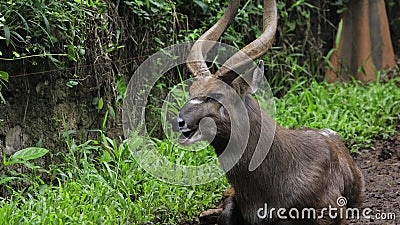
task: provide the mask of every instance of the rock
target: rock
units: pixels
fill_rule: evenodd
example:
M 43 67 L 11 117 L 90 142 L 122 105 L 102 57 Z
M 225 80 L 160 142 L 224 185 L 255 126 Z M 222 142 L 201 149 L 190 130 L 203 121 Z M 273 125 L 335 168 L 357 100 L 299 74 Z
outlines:
M 28 138 L 26 134 L 23 134 L 22 129 L 19 125 L 17 125 L 9 130 L 6 135 L 6 144 L 5 142 L 6 148 L 6 155 L 11 155 L 22 148 L 26 142 L 27 142 Z

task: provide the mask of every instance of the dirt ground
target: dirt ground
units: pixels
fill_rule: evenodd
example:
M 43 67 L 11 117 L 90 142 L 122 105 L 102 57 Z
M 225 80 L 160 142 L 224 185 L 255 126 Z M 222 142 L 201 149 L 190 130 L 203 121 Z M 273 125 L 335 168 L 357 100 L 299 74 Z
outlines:
M 365 190 L 363 208 L 368 208 L 372 209 L 371 215 L 375 215 L 388 218 L 386 220 L 374 218 L 367 219 L 363 218 L 356 220 L 349 221 L 349 224 L 353 225 L 357 224 L 374 225 L 386 224 L 384 225 L 400 224 L 400 129 L 397 129 L 398 133 L 394 135 L 388 140 L 376 140 L 375 145 L 375 150 L 368 149 L 360 151 L 360 154 L 354 157 L 363 172 L 365 179 Z M 392 217 L 395 215 L 393 219 L 387 217 Z

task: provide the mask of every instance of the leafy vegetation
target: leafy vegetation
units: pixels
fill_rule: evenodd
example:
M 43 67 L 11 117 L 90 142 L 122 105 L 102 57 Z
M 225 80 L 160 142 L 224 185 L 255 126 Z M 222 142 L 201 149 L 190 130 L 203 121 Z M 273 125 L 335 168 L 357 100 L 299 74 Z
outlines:
M 0 170 L 4 169 L 11 165 L 18 164 L 22 164 L 31 169 L 35 172 L 38 169 L 42 169 L 39 167 L 34 165 L 34 164 L 28 161 L 39 158 L 43 156 L 49 152 L 47 149 L 41 148 L 31 147 L 29 148 L 23 149 L 16 152 L 11 156 L 9 160 L 6 159 L 6 154 L 3 154 L 3 166 Z M 30 180 L 28 179 L 26 174 L 22 173 L 17 173 L 12 176 L 4 175 L 0 177 L 0 185 L 5 184 L 13 180 Z M 33 180 L 32 177 L 31 180 Z
M 161 48 L 184 41 L 195 40 L 222 16 L 223 12 L 229 1 L 208 0 L 204 1 L 190 1 L 186 0 L 170 1 L 165 0 L 161 1 L 146 0 L 140 1 L 122 1 L 117 5 L 112 1 L 107 0 L 75 1 L 59 1 L 49 4 L 45 1 L 39 0 L 16 0 L 1 2 L 0 7 L 0 39 L 4 40 L 9 51 L 1 60 L 14 60 L 30 57 L 33 65 L 37 65 L 36 57 L 46 57 L 59 66 L 63 66 L 72 61 L 80 62 L 84 60 L 89 60 L 92 53 L 105 58 L 116 56 L 132 57 L 129 52 L 132 48 L 135 53 L 134 57 L 152 53 Z M 299 0 L 278 1 L 278 10 L 280 17 L 275 47 L 265 56 L 265 62 L 271 62 L 268 66 L 270 83 L 272 87 L 277 88 L 275 92 L 283 94 L 298 77 L 305 76 L 319 80 L 323 80 L 323 72 L 326 66 L 324 56 L 331 48 L 337 22 L 337 13 L 335 9 L 343 6 L 343 1 L 319 1 L 311 3 Z M 238 48 L 243 47 L 262 32 L 262 1 L 244 1 L 235 22 L 223 36 L 221 40 Z M 125 49 L 122 41 L 134 46 Z M 111 37 L 107 38 L 93 34 L 103 34 Z M 311 23 L 319 25 L 311 28 Z M 127 20 L 118 20 L 126 16 Z M 124 71 L 131 75 L 133 71 Z M 107 15 L 115 17 L 109 19 Z M 114 50 L 121 50 L 117 54 Z M 136 24 L 133 28 L 130 23 Z M 143 44 L 143 39 L 148 41 Z M 115 6 L 118 12 L 114 11 Z M 101 49 L 96 48 L 101 45 Z
M 5 100 L 2 94 L 1 93 L 2 86 L 4 85 L 4 82 L 8 82 L 9 76 L 9 74 L 8 73 L 4 71 L 0 71 L 0 103 L 5 103 Z
M 373 143 L 373 139 L 380 136 L 386 138 L 395 131 L 395 126 L 400 118 L 400 89 L 396 86 L 396 81 L 392 81 L 382 84 L 378 82 L 366 84 L 364 85 L 356 81 L 340 85 L 336 84 L 319 83 L 314 80 L 308 88 L 304 85 L 306 81 L 302 81 L 293 86 L 289 92 L 282 99 L 277 101 L 277 119 L 280 124 L 289 127 L 301 127 L 328 128 L 334 130 L 340 134 L 349 149 L 354 152 L 361 148 L 372 147 Z
M 22 58 L 41 57 L 46 56 L 56 63 L 61 62 L 52 56 L 56 55 L 67 56 L 71 60 L 77 60 L 85 55 L 85 43 L 88 31 L 86 25 L 87 19 L 94 16 L 94 13 L 101 13 L 105 5 L 98 0 L 94 1 L 58 1 L 48 4 L 46 1 L 32 0 L 25 1 L 21 0 L 15 1 L 5 1 L 0 6 L 0 27 L 5 32 L 0 37 L 5 40 L 7 46 L 12 47 L 9 49 L 14 49 L 12 58 L 4 58 L 1 60 L 13 60 Z
M 199 212 L 221 197 L 221 193 L 227 187 L 226 182 L 222 179 L 205 185 L 188 187 L 182 186 L 176 186 L 162 182 L 146 173 L 135 161 L 132 154 L 140 144 L 130 144 L 129 150 L 126 144 L 117 145 L 115 141 L 102 134 L 100 141 L 93 140 L 77 145 L 67 136 L 69 151 L 65 156 L 65 164 L 53 166 L 51 171 L 55 176 L 52 183 L 31 185 L 27 191 L 27 196 L 22 192 L 14 191 L 12 195 L 6 199 L 0 199 L 0 206 L 0 224 L 62 224 L 66 223 L 75 224 L 144 224 L 152 221 L 158 223 L 177 224 L 182 221 L 189 221 L 195 218 Z

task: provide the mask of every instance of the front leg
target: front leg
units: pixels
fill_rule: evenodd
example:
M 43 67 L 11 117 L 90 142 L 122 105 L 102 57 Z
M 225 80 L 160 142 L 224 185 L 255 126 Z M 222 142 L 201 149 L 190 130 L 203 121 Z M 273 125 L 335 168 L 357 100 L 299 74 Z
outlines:
M 220 203 L 215 208 L 209 209 L 201 213 L 199 217 L 200 223 L 202 225 L 213 225 L 218 224 L 229 225 L 233 225 L 237 224 L 244 225 L 239 221 L 242 221 L 240 213 L 236 212 L 235 205 L 235 192 L 232 186 L 223 193 L 223 197 Z
M 236 206 L 236 202 L 234 197 L 235 196 L 227 197 L 224 201 L 223 200 L 224 208 L 218 219 L 218 225 L 243 225 L 245 224 L 242 216 L 240 212 Z
M 223 211 L 224 210 L 223 207 L 218 206 L 217 208 L 207 209 L 209 210 L 204 211 L 199 215 L 200 225 L 213 225 L 217 224 L 218 220 L 218 219 Z

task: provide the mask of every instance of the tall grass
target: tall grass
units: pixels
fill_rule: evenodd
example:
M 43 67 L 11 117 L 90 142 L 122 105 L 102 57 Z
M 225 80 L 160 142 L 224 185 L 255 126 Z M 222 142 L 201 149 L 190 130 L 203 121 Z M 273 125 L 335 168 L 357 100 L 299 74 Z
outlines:
M 129 149 L 125 143 L 117 145 L 115 141 L 108 138 L 102 133 L 100 141 L 93 140 L 77 145 L 71 140 L 68 141 L 69 153 L 65 155 L 65 164 L 55 166 L 56 176 L 51 183 L 38 185 L 27 193 L 14 191 L 8 199 L 0 199 L 0 224 L 147 224 L 151 223 L 162 224 L 177 224 L 183 221 L 191 221 L 204 209 L 213 205 L 221 196 L 222 191 L 227 187 L 226 181 L 222 179 L 200 186 L 175 186 L 161 181 L 147 173 L 135 162 L 132 152 L 137 150 L 140 144 L 131 144 Z
M 396 79 L 386 83 L 372 82 L 368 84 L 362 84 L 356 81 L 342 84 L 342 85 L 313 82 L 308 86 L 305 85 L 306 81 L 302 81 L 291 87 L 290 91 L 281 99 L 276 101 L 277 107 L 277 122 L 287 127 L 301 127 L 328 128 L 336 131 L 341 135 L 349 149 L 354 152 L 361 148 L 365 148 L 372 147 L 374 138 L 379 137 L 386 138 L 395 132 L 395 126 L 398 122 L 400 118 L 400 89 L 396 83 Z

